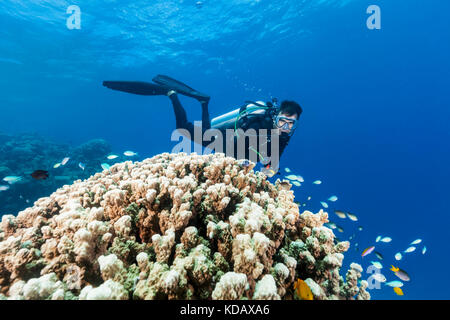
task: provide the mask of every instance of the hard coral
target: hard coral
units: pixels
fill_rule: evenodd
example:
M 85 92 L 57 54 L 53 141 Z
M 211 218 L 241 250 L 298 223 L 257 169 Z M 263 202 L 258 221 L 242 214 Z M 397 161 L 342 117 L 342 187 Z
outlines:
M 124 162 L 112 166 L 110 171 L 98 173 L 86 180 L 62 187 L 47 198 L 40 198 L 33 207 L 20 212 L 17 217 L 7 215 L 3 217 L 0 232 L 0 298 L 19 299 L 297 299 L 292 283 L 298 278 L 304 279 L 316 299 L 369 299 L 365 281 L 358 288 L 358 281 L 361 276 L 361 267 L 353 263 L 347 274 L 345 283 L 339 272 L 348 242 L 335 243 L 334 232 L 324 226 L 329 215 L 321 210 L 317 215 L 307 211 L 300 214 L 292 191 L 279 181 L 272 185 L 262 173 L 253 171 L 253 164 L 246 166 L 222 154 L 206 155 L 165 153 L 140 162 Z

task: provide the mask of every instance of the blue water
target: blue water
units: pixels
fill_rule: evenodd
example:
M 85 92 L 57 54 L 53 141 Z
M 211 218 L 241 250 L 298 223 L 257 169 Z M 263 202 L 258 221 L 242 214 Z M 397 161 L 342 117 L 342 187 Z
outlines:
M 419 1 L 314 0 L 308 1 L 268 0 L 205 0 L 200 8 L 195 0 L 71 1 L 4 0 L 0 2 L 0 131 L 10 134 L 35 131 L 53 141 L 77 145 L 94 138 L 106 139 L 117 153 L 133 149 L 143 158 L 170 151 L 176 143 L 169 140 L 176 122 L 167 97 L 144 97 L 114 92 L 101 86 L 103 80 L 149 80 L 158 73 L 170 75 L 211 96 L 210 113 L 213 117 L 238 107 L 244 100 L 278 98 L 298 101 L 304 110 L 299 127 L 282 157 L 281 165 L 304 177 L 305 182 L 300 188 L 294 187 L 297 199 L 303 203 L 310 194 L 307 209 L 317 212 L 322 201 L 335 194 L 340 199 L 329 208 L 350 211 L 358 216 L 359 222 L 343 221 L 330 212 L 331 220 L 344 228 L 344 233 L 335 232 L 343 241 L 356 232 L 356 237 L 344 259 L 345 268 L 352 261 L 361 263 L 365 270 L 376 257 L 372 254 L 362 259 L 360 250 L 373 244 L 384 255 L 382 272 L 389 281 L 397 279 L 389 269 L 391 263 L 407 271 L 412 279 L 402 288 L 405 295 L 399 298 L 390 287 L 370 291 L 373 299 L 449 299 L 450 279 L 446 271 L 450 259 L 448 245 L 450 179 L 450 99 L 448 95 L 450 70 L 450 23 L 448 19 L 450 4 L 447 0 Z M 72 4 L 78 5 L 82 11 L 81 30 L 69 30 L 66 26 L 66 8 Z M 370 30 L 366 27 L 367 7 L 376 3 L 381 9 L 381 30 Z M 200 108 L 196 100 L 180 97 L 191 120 L 200 120 Z M 424 240 L 417 250 L 397 262 L 393 257 L 396 252 L 405 250 L 416 237 Z M 378 235 L 392 236 L 392 243 L 374 243 Z M 324 181 L 320 186 L 310 184 L 317 179 Z M 424 244 L 429 249 L 425 255 L 420 252 Z M 360 251 L 355 251 L 354 244 L 359 243 Z M 365 228 L 360 233 L 356 228 L 360 225 Z

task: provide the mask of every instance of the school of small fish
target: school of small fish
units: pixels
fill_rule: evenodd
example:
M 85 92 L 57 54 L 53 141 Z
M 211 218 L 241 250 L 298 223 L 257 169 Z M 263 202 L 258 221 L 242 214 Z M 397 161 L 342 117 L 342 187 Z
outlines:
M 395 293 L 400 296 L 405 295 L 400 287 L 403 287 L 403 282 L 396 280 L 387 282 L 386 278 L 383 274 L 379 273 L 373 276 L 375 280 L 385 283 L 385 285 L 393 288 Z M 300 176 L 293 174 L 291 168 L 285 168 L 284 171 L 288 174 L 286 177 L 294 186 L 300 186 L 304 179 Z M 333 210 L 337 217 L 341 219 L 345 219 L 347 218 L 351 221 L 355 222 L 359 220 L 355 214 L 341 210 Z M 373 253 L 380 260 L 384 259 L 383 255 L 379 252 L 375 250 L 375 246 L 369 246 L 360 254 L 363 258 Z M 392 266 L 391 270 L 393 270 L 394 274 L 403 281 L 409 281 L 410 279 L 406 271 Z M 323 208 L 328 209 L 332 203 L 338 201 L 338 197 L 335 195 L 330 195 L 326 201 L 318 201 Z M 416 250 L 416 246 L 422 243 L 422 239 L 419 238 L 411 242 L 408 248 L 403 251 L 403 253 L 411 253 Z M 380 235 L 377 235 L 375 242 L 379 243 L 389 244 L 393 241 L 392 237 Z M 344 229 L 331 221 L 329 221 L 323 225 L 329 228 L 337 231 L 343 233 Z M 370 261 L 370 264 L 379 270 L 383 268 L 382 262 L 378 261 Z M 396 261 L 402 260 L 403 256 L 401 252 L 397 252 L 394 257 Z M 311 183 L 317 185 L 322 185 L 322 180 L 316 180 Z M 296 289 L 303 285 L 300 279 L 295 285 Z M 352 241 L 356 239 L 356 234 L 354 233 L 348 238 Z M 422 254 L 425 254 L 427 250 L 426 246 L 423 246 L 422 250 Z M 358 250 L 359 245 L 356 241 L 354 245 L 355 250 Z M 364 230 L 363 226 L 357 226 L 358 231 L 362 231 Z M 308 196 L 306 201 L 310 201 L 312 197 Z M 307 204 L 303 204 L 304 207 Z
M 302 184 L 304 181 L 303 177 L 302 177 L 298 175 L 292 175 L 292 174 L 285 177 L 289 180 L 291 180 L 292 183 L 297 186 L 301 186 L 301 182 Z
M 404 286 L 404 283 L 401 281 L 407 282 L 411 280 L 409 274 L 404 270 L 391 264 L 390 270 L 394 273 L 394 275 L 398 278 L 403 281 L 395 280 L 387 282 L 384 275 L 377 274 L 371 277 L 380 282 L 386 282 L 385 285 L 388 286 L 393 287 L 395 293 L 400 296 L 404 296 L 404 292 L 400 288 Z M 407 253 L 413 253 L 416 249 L 415 245 L 421 244 L 423 240 L 419 238 L 411 242 L 409 247 L 402 252 Z M 384 237 L 380 235 L 376 238 L 375 242 L 391 243 L 392 237 Z M 369 255 L 374 249 L 374 245 L 364 250 L 362 254 L 362 257 Z M 378 269 L 382 269 L 382 264 L 378 261 L 371 261 L 371 264 Z M 397 262 L 403 259 L 403 256 L 401 252 L 397 252 L 394 257 Z M 378 252 L 374 252 L 378 259 L 382 260 L 383 256 Z M 425 254 L 426 250 L 426 245 L 422 249 L 422 254 Z
M 400 287 L 403 287 L 403 281 L 409 281 L 411 280 L 407 272 L 397 267 L 392 266 L 391 269 L 396 277 L 398 277 L 401 281 L 395 280 L 387 282 L 386 276 L 380 273 L 373 275 L 375 280 L 385 283 L 386 286 L 393 288 L 395 294 L 403 297 L 404 293 Z M 384 259 L 383 255 L 379 251 L 375 251 L 375 246 L 368 246 L 361 254 L 361 257 L 365 257 L 373 253 L 379 261 L 370 261 L 370 264 L 379 270 L 380 270 L 384 267 L 380 261 Z M 423 240 L 419 238 L 410 243 L 408 247 L 401 252 L 397 252 L 394 257 L 396 261 L 400 261 L 404 258 L 403 254 L 413 253 L 417 249 L 417 245 L 421 244 Z M 288 174 L 286 177 L 294 186 L 301 186 L 300 182 L 304 182 L 304 179 L 300 176 L 293 174 L 291 168 L 285 168 L 284 171 Z M 333 211 L 339 219 L 348 219 L 354 222 L 359 221 L 358 216 L 349 212 L 335 209 Z M 376 243 L 382 243 L 377 247 L 382 247 L 382 244 L 389 244 L 393 242 L 393 240 L 391 236 L 378 235 L 375 240 Z M 321 207 L 328 209 L 332 203 L 338 201 L 338 197 L 335 195 L 330 195 L 326 201 L 319 201 Z M 323 225 L 329 228 L 337 231 L 343 233 L 344 229 L 331 221 L 329 221 Z M 354 232 L 348 239 L 353 241 L 357 238 L 356 234 Z M 322 185 L 322 180 L 316 180 L 311 183 L 317 185 Z M 295 284 L 295 288 L 300 288 L 302 280 L 299 279 L 299 282 Z M 421 251 L 424 255 L 427 251 L 427 249 L 424 245 Z M 364 230 L 363 226 L 359 225 L 357 228 L 360 232 Z M 358 250 L 359 245 L 356 241 L 354 245 L 355 250 Z M 310 201 L 312 197 L 308 196 L 306 201 Z M 334 241 L 338 241 L 336 237 Z M 307 204 L 303 204 L 304 207 Z
M 25 182 L 24 176 L 18 176 L 12 175 L 3 177 L 1 181 L 8 183 L 4 185 L 0 184 L 0 193 L 11 189 L 11 185 L 13 185 L 19 182 Z M 32 172 L 25 172 L 24 175 L 32 178 L 35 180 L 45 180 L 51 178 L 49 172 L 44 170 L 35 170 Z M 65 157 L 59 162 L 52 165 L 53 169 L 57 169 L 67 165 L 71 158 L 69 157 Z M 70 177 L 66 176 L 53 175 L 54 180 L 70 180 Z M 130 157 L 137 156 L 138 153 L 131 151 L 125 151 L 124 154 L 125 156 Z M 119 156 L 115 154 L 111 154 L 107 156 L 107 160 L 113 160 L 118 158 Z M 86 168 L 86 164 L 82 162 L 78 162 L 78 166 L 83 172 Z M 106 163 L 102 163 L 101 166 L 103 170 L 110 170 L 110 165 Z M 298 181 L 303 181 L 303 178 L 299 176 L 296 176 Z M 294 182 L 294 185 L 300 186 L 300 182 Z M 31 201 L 27 199 L 25 200 L 28 204 Z M 24 199 L 22 195 L 20 195 L 20 199 Z

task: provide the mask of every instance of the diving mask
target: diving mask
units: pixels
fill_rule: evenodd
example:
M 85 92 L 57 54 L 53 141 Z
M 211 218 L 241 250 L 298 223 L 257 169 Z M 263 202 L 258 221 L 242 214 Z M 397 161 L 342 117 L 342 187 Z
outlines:
M 297 126 L 298 121 L 295 119 L 280 115 L 277 115 L 274 121 L 275 126 L 283 131 L 289 135 L 292 135 L 295 130 Z

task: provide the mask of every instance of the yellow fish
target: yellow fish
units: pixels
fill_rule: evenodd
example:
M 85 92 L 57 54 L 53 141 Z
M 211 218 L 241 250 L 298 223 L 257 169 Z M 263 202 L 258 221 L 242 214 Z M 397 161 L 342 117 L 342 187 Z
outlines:
M 403 296 L 404 294 L 401 288 L 397 287 L 394 287 L 393 289 L 396 294 L 400 296 Z
M 391 264 L 391 269 L 390 270 L 394 272 L 394 273 L 399 271 L 400 269 L 395 267 L 392 265 Z
M 307 284 L 306 283 L 306 282 L 298 278 L 296 282 L 294 282 L 294 288 L 296 291 L 297 296 L 303 300 L 313 300 L 313 295 L 311 290 Z

